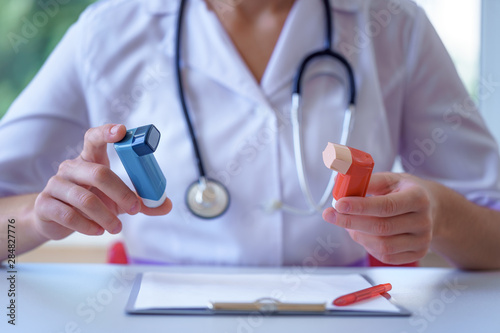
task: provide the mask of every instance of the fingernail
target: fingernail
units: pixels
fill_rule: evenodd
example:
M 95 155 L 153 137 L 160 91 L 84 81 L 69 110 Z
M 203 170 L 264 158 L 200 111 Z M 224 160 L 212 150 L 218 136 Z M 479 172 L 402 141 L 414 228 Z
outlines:
M 335 204 L 335 208 L 338 212 L 343 213 L 348 213 L 351 209 L 351 207 L 349 203 L 343 202 L 338 202 Z
M 118 131 L 120 127 L 120 125 L 116 125 L 114 126 L 110 129 L 110 133 L 113 135 L 115 135 Z
M 122 227 L 121 223 L 120 223 L 112 230 L 112 234 L 117 234 L 121 231 Z
M 105 231 L 103 228 L 99 227 L 98 227 L 95 232 L 95 235 L 103 235 Z
M 138 202 L 136 202 L 132 207 L 130 210 L 130 213 L 133 214 L 137 214 L 140 210 L 140 203 Z
M 326 212 L 324 218 L 327 222 L 334 224 L 336 221 L 336 215 L 334 211 L 330 210 Z

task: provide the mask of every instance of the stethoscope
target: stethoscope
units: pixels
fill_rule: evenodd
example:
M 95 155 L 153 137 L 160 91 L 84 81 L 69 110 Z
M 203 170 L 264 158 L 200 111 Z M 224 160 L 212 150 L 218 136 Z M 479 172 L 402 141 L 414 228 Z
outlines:
M 271 210 L 280 209 L 297 215 L 308 215 L 321 212 L 327 201 L 333 188 L 336 173 L 333 172 L 323 195 L 319 202 L 315 203 L 306 180 L 302 147 L 302 139 L 300 127 L 301 95 L 301 82 L 307 67 L 313 60 L 322 57 L 330 57 L 341 63 L 345 68 L 349 86 L 349 102 L 344 115 L 340 144 L 346 145 L 350 129 L 352 116 L 355 110 L 355 103 L 356 93 L 353 70 L 351 66 L 343 56 L 333 51 L 332 45 L 333 27 L 333 19 L 330 9 L 329 0 L 322 0 L 325 14 L 325 35 L 324 48 L 306 56 L 300 65 L 294 79 L 292 95 L 291 112 L 293 138 L 295 161 L 301 190 L 309 207 L 308 211 L 297 209 L 279 202 L 272 202 Z M 192 143 L 199 175 L 198 179 L 189 186 L 186 193 L 186 203 L 189 210 L 198 217 L 208 219 L 219 217 L 228 209 L 230 202 L 229 192 L 223 184 L 206 176 L 206 171 L 201 156 L 197 139 L 187 107 L 181 74 L 180 55 L 182 25 L 186 0 L 181 0 L 177 23 L 177 31 L 175 45 L 175 62 L 177 83 L 180 101 Z

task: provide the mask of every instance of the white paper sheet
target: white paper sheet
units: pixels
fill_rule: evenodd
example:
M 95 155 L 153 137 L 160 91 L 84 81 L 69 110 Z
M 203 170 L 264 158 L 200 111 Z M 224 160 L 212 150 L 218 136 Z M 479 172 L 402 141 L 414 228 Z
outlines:
M 379 297 L 342 307 L 338 307 L 332 304 L 333 300 L 342 295 L 370 287 L 372 285 L 362 276 L 357 274 L 341 275 L 323 275 L 257 274 L 192 274 L 148 272 L 143 274 L 142 281 L 134 306 L 134 310 L 167 309 L 207 309 L 212 302 L 236 302 L 251 303 L 263 297 L 269 297 L 287 303 L 300 303 L 317 304 L 326 303 L 328 310 L 336 309 L 373 312 L 399 313 L 400 309 L 383 297 Z

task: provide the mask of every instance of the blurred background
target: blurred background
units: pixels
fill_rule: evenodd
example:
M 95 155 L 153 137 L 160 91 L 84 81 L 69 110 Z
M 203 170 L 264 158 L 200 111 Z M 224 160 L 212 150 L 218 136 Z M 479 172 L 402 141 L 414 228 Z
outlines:
M 82 11 L 96 0 L 69 0 L 61 1 L 62 5 L 56 0 L 49 1 L 45 0 L 1 0 L 0 9 L 0 118 L 4 114 L 13 101 L 34 76 L 72 23 L 76 21 Z
M 458 69 L 460 75 L 470 93 L 479 105 L 494 133 L 500 139 L 500 119 L 499 112 L 500 100 L 498 92 L 488 98 L 480 98 L 483 80 L 490 78 L 500 86 L 500 69 L 497 64 L 500 44 L 495 32 L 499 30 L 500 0 L 417 0 L 416 2 L 424 8 L 442 39 Z M 10 104 L 34 76 L 70 25 L 77 20 L 80 13 L 95 0 L 63 0 L 32 0 L 0 0 L 0 117 L 6 112 Z M 105 262 L 105 250 L 115 238 L 110 236 L 100 237 L 87 237 L 80 235 L 74 235 L 62 241 L 48 243 L 37 250 L 23 256 L 20 260 L 31 261 L 94 262 Z M 446 265 L 443 261 L 431 259 L 422 263 L 425 265 Z
M 30 81 L 71 24 L 76 21 L 80 13 L 90 4 L 97 0 L 65 0 L 60 3 L 56 0 L 2 0 L 0 6 L 0 76 L 0 117 L 5 113 L 9 106 L 22 90 Z M 417 0 L 416 2 L 423 6 L 439 33 L 454 60 L 462 79 L 473 96 L 477 96 L 478 82 L 480 67 L 480 38 L 481 0 L 462 0 L 458 2 L 453 0 Z

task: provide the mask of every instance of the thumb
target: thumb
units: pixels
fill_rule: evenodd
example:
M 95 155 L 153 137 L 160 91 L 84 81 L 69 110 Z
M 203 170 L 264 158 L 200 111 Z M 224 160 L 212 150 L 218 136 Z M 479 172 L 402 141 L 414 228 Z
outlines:
M 114 143 L 120 141 L 126 135 L 126 129 L 124 125 L 107 124 L 95 128 L 91 128 L 85 133 L 83 150 L 80 156 L 83 160 L 90 162 L 97 163 L 105 165 L 109 165 L 109 161 L 107 153 L 107 143 Z
M 401 178 L 400 174 L 389 172 L 381 172 L 372 174 L 367 190 L 367 194 L 376 195 L 384 195 L 393 192 L 397 186 Z

